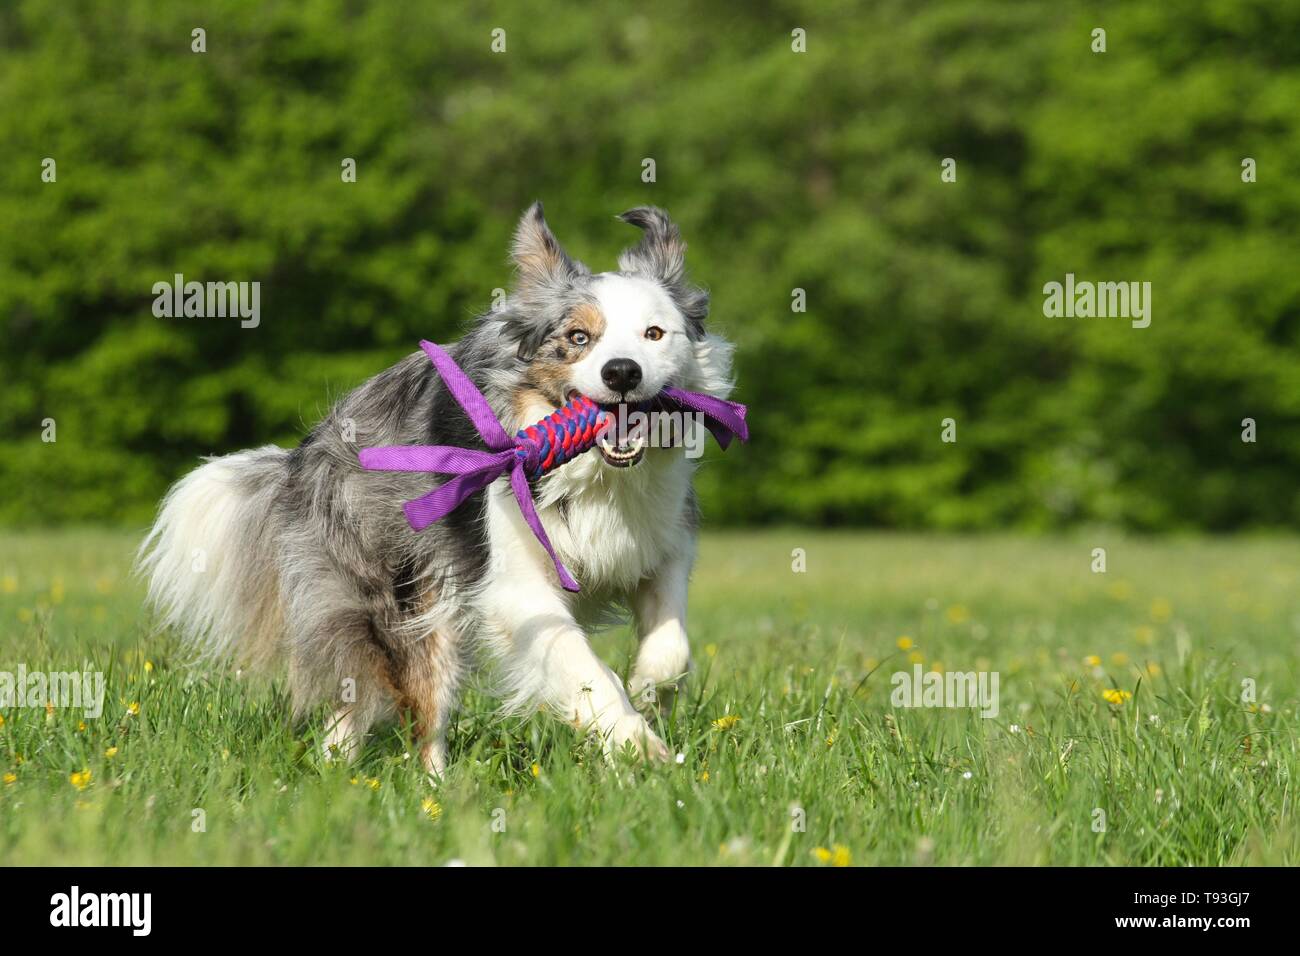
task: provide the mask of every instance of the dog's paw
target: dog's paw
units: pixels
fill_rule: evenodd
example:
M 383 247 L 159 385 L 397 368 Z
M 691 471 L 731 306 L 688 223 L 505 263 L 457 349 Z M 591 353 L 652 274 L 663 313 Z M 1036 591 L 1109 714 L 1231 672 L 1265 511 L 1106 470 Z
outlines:
M 654 732 L 644 718 L 637 714 L 627 714 L 616 721 L 604 738 L 604 745 L 607 756 L 612 756 L 623 751 L 626 746 L 631 745 L 638 757 L 649 762 L 668 762 L 671 758 L 671 754 L 667 746 Z
M 635 673 L 629 678 L 628 685 L 629 699 L 637 710 L 648 719 L 657 714 L 668 715 L 672 713 L 676 697 L 685 691 L 687 679 L 684 674 L 673 679 L 661 680 L 643 673 Z

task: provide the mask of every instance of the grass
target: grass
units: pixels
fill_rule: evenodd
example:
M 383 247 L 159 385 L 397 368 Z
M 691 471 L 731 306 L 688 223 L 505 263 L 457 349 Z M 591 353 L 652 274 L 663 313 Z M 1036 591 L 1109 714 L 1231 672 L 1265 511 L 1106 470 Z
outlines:
M 1291 784 L 1297 774 L 1297 651 L 1300 644 L 1300 580 L 1294 539 L 1170 541 L 935 537 L 786 532 L 715 534 L 705 538 L 694 586 L 691 627 L 698 671 L 690 692 L 663 730 L 682 763 L 656 768 L 608 765 L 572 729 L 544 717 L 499 718 L 490 699 L 471 693 L 453 733 L 450 776 L 434 794 L 396 727 L 379 734 L 350 769 L 317 759 L 318 724 L 292 727 L 281 688 L 187 668 L 170 637 L 151 633 L 127 569 L 134 537 L 117 532 L 0 534 L 0 670 L 103 670 L 108 686 L 104 716 L 93 720 L 72 709 L 0 707 L 0 863 L 7 864 L 670 864 L 1278 864 L 1300 863 Z M 890 673 L 911 668 L 910 654 L 929 667 L 999 672 L 1000 714 L 988 720 L 967 709 L 892 708 Z M 607 659 L 624 668 L 633 647 L 625 632 L 596 638 Z M 1107 545 L 1108 573 L 1091 573 L 1092 547 Z M 806 573 L 791 570 L 794 548 L 806 550 Z M 1246 679 L 1255 681 L 1255 701 L 1241 700 Z

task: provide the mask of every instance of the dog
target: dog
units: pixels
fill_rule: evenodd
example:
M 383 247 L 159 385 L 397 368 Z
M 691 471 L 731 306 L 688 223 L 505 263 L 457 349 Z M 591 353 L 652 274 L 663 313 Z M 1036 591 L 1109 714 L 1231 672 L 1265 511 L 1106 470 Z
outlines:
M 269 446 L 208 459 L 168 490 L 137 560 L 160 622 L 177 630 L 198 659 L 223 659 L 264 670 L 285 666 L 296 720 L 329 705 L 324 756 L 351 761 L 375 723 L 401 715 L 410 721 L 424 767 L 436 781 L 447 767 L 447 733 L 465 680 L 481 673 L 509 713 L 542 708 L 599 738 L 607 755 L 630 748 L 643 759 L 666 760 L 670 753 L 649 722 L 670 705 L 692 668 L 686 626 L 688 581 L 695 556 L 699 514 L 692 486 L 695 464 L 680 448 L 606 443 L 540 479 L 535 486 L 538 513 L 557 554 L 582 583 L 581 594 L 562 590 L 552 563 L 526 524 L 504 478 L 475 495 L 442 520 L 417 533 L 408 526 L 401 503 L 425 494 L 439 480 L 428 473 L 366 471 L 358 462 L 358 449 L 406 443 L 485 447 L 424 353 L 416 352 L 353 390 L 293 449 Z M 618 217 L 643 231 L 637 243 L 619 254 L 617 270 L 596 274 L 563 251 L 536 202 L 522 215 L 513 237 L 514 282 L 504 300 L 480 316 L 448 351 L 490 403 L 509 435 L 553 412 L 578 392 L 603 405 L 641 402 L 670 385 L 723 398 L 731 391 L 731 344 L 705 328 L 710 296 L 687 280 L 681 232 L 662 209 L 641 206 Z M 587 631 L 609 621 L 611 612 L 634 618 L 640 644 L 627 686 L 592 650 Z

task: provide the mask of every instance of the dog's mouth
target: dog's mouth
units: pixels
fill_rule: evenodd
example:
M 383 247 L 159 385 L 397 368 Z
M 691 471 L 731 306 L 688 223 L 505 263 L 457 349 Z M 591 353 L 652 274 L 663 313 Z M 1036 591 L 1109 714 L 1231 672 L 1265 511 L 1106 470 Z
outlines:
M 638 427 L 630 433 L 619 434 L 616 417 L 614 424 L 598 437 L 596 447 L 607 465 L 617 468 L 629 468 L 639 463 L 644 457 L 648 444 L 643 427 Z M 596 403 L 600 408 L 612 416 L 618 416 L 619 404 Z M 566 400 L 571 401 L 581 395 L 577 389 L 570 389 L 566 395 Z

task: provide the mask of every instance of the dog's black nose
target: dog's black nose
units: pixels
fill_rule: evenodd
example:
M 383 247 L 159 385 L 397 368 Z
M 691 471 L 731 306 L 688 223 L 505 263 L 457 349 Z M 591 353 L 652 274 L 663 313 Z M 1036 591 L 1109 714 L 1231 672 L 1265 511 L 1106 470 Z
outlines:
M 638 363 L 630 359 L 619 358 L 610 360 L 602 367 L 601 376 L 607 387 L 622 394 L 629 392 L 635 388 L 642 380 L 642 371 Z

